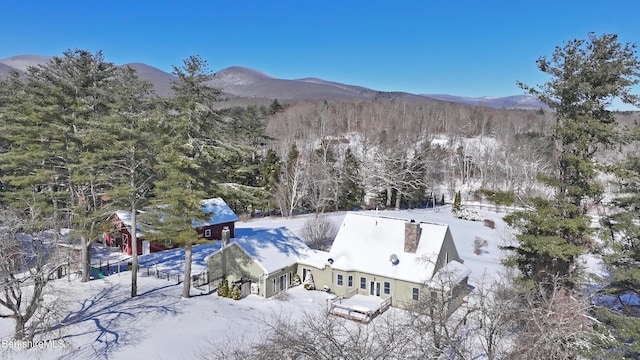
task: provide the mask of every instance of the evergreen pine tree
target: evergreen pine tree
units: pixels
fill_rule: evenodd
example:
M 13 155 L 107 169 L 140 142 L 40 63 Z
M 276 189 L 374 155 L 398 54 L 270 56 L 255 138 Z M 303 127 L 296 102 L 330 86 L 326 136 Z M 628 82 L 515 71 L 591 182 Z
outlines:
M 529 202 L 533 210 L 514 213 L 505 218 L 509 224 L 518 228 L 517 245 L 504 248 L 513 251 L 506 263 L 518 267 L 524 279 L 550 285 L 557 277 L 564 279 L 566 286 L 572 287 L 579 272 L 575 262 L 578 255 L 591 246 L 592 234 L 586 210 L 588 206 L 600 200 L 603 192 L 602 186 L 594 179 L 603 169 L 596 164 L 594 157 L 599 150 L 609 148 L 618 143 L 619 135 L 614 115 L 609 109 L 612 100 L 618 98 L 627 103 L 638 104 L 638 96 L 630 94 L 633 85 L 637 84 L 640 73 L 640 64 L 636 58 L 634 45 L 621 45 L 614 34 L 598 36 L 591 33 L 588 40 L 574 40 L 556 48 L 551 59 L 544 57 L 538 58 L 537 65 L 541 71 L 551 76 L 551 80 L 537 88 L 520 85 L 556 111 L 557 122 L 552 133 L 557 153 L 557 174 L 541 178 L 555 192 L 553 200 L 534 199 Z
M 193 245 L 204 242 L 193 226 L 191 222 L 202 222 L 213 215 L 203 212 L 201 201 L 208 196 L 207 190 L 211 189 L 213 180 L 208 170 L 218 148 L 214 140 L 206 137 L 207 129 L 220 126 L 212 121 L 213 113 L 211 106 L 213 101 L 217 100 L 220 91 L 206 85 L 211 76 L 206 67 L 206 62 L 195 55 L 184 61 L 183 67 L 174 67 L 174 73 L 178 79 L 172 86 L 175 96 L 168 103 L 167 116 L 158 124 L 159 128 L 156 145 L 159 150 L 159 161 L 155 168 L 158 178 L 154 183 L 152 209 L 145 213 L 148 230 L 144 236 L 155 241 L 167 242 L 183 247 L 185 251 L 184 281 L 182 295 L 185 299 L 190 297 L 190 285 Z
M 30 68 L 22 81 L 15 76 L 10 80 L 12 89 L 19 92 L 9 98 L 10 103 L 2 123 L 2 137 L 12 145 L 2 158 L 1 167 L 5 175 L 3 181 L 13 188 L 11 193 L 5 193 L 9 202 L 21 208 L 29 209 L 31 216 L 46 219 L 53 218 L 56 225 L 73 228 L 75 237 L 79 238 L 82 251 L 82 281 L 89 281 L 90 244 L 99 238 L 108 215 L 105 195 L 112 185 L 109 177 L 108 166 L 113 160 L 114 153 L 108 141 L 110 134 L 108 124 L 117 99 L 113 93 L 122 74 L 120 69 L 113 64 L 105 61 L 101 52 L 93 54 L 84 50 L 68 50 L 60 57 L 53 57 L 48 64 Z
M 108 193 L 112 209 L 116 207 L 129 210 L 131 214 L 131 249 L 132 253 L 131 270 L 132 281 L 131 288 L 131 297 L 137 296 L 138 244 L 137 233 L 139 221 L 137 211 L 147 205 L 153 177 L 153 170 L 157 157 L 157 150 L 153 148 L 154 121 L 158 116 L 154 104 L 151 91 L 151 84 L 140 80 L 133 69 L 127 67 L 122 69 L 122 74 L 113 90 L 112 94 L 117 100 L 109 120 L 105 125 L 109 127 L 107 134 L 103 134 L 103 141 L 107 142 L 114 153 L 112 162 L 107 166 L 111 181 L 114 186 Z
M 280 160 L 277 154 L 273 149 L 269 148 L 266 155 L 264 160 L 260 166 L 260 177 L 259 186 L 261 186 L 266 190 L 272 193 L 274 189 L 279 180 L 281 164 L 280 165 Z
M 640 157 L 631 157 L 616 171 L 620 178 L 619 185 L 619 194 L 614 201 L 615 213 L 604 220 L 605 237 L 613 250 L 605 254 L 604 261 L 610 273 L 603 280 L 605 286 L 595 298 L 595 302 L 599 307 L 596 313 L 599 319 L 611 330 L 617 341 L 618 352 L 626 358 L 640 358 L 640 343 L 635 339 L 640 339 L 640 314 L 637 310 L 637 301 L 640 297 L 640 225 L 638 221 L 640 217 Z
M 461 209 L 461 195 L 460 191 L 457 191 L 455 195 L 454 201 L 452 209 L 454 211 L 460 211 Z
M 340 173 L 340 188 L 338 202 L 338 209 L 350 210 L 355 207 L 361 206 L 364 201 L 364 197 L 365 193 L 360 173 L 362 165 L 360 161 L 350 148 L 347 148 L 342 163 L 342 170 Z

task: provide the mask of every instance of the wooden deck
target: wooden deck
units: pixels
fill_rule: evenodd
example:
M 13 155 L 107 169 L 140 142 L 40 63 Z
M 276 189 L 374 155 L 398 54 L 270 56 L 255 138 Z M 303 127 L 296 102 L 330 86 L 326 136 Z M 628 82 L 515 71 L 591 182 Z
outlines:
M 354 296 L 346 299 L 341 296 L 328 300 L 328 307 L 329 311 L 332 315 L 367 324 L 376 317 L 384 312 L 391 306 L 392 298 L 382 299 L 377 297 L 362 295 L 354 295 Z

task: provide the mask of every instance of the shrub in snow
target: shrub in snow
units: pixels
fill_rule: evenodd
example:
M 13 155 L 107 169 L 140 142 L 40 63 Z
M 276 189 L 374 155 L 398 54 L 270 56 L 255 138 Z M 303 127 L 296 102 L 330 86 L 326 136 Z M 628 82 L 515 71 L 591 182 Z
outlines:
M 224 279 L 226 280 L 221 281 L 218 288 L 218 295 L 222 297 L 228 297 L 229 295 L 229 289 L 228 280 Z
M 315 284 L 312 282 L 309 283 L 305 282 L 303 286 L 306 290 L 315 290 Z
M 315 290 L 315 285 L 313 279 L 313 277 L 310 271 L 308 271 L 304 280 L 303 287 L 308 290 Z
M 297 274 L 295 274 L 292 279 L 292 286 L 299 286 L 301 283 L 301 279 L 299 275 Z
M 477 236 L 476 236 L 474 240 L 473 247 L 474 245 L 474 254 L 476 255 L 480 255 L 482 251 L 482 248 L 488 246 L 488 241 Z
M 241 296 L 241 292 L 240 285 L 238 284 L 234 285 L 233 286 L 231 292 L 230 297 L 235 300 L 240 300 Z
M 465 220 L 476 221 L 483 221 L 484 219 L 477 211 L 463 208 L 463 209 L 453 211 L 453 215 L 457 218 Z
M 305 223 L 301 235 L 308 246 L 313 249 L 322 250 L 327 250 L 338 232 L 336 227 L 327 216 L 323 215 L 318 216 L 309 218 Z

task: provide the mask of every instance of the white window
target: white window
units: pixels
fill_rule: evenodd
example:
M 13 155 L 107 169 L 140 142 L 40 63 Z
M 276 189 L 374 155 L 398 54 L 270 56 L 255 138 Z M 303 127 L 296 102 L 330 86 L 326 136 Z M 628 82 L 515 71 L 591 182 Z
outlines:
M 366 277 L 360 277 L 360 289 L 362 289 L 366 290 L 367 286 L 366 288 L 366 283 L 367 281 Z
M 343 286 L 343 275 L 339 274 L 337 276 L 337 285 L 339 286 Z
M 211 229 L 205 229 L 204 233 L 204 237 L 209 238 L 211 237 Z
M 353 287 L 353 276 L 349 275 L 348 278 L 348 287 Z
M 417 301 L 419 300 L 419 289 L 417 288 L 413 288 L 412 291 L 412 300 Z
M 389 295 L 390 293 L 390 283 L 388 282 L 384 282 L 384 294 Z

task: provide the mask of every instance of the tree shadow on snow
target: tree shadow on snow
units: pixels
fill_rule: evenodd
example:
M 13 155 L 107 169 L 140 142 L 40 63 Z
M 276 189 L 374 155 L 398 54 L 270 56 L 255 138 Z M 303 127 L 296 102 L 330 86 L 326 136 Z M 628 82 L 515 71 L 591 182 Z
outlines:
M 69 313 L 61 323 L 60 327 L 66 327 L 65 334 L 61 339 L 73 344 L 76 338 L 81 345 L 60 358 L 62 359 L 108 359 L 112 353 L 123 347 L 135 345 L 143 341 L 146 330 L 140 326 L 136 326 L 142 319 L 159 318 L 169 315 L 178 315 L 181 311 L 179 305 L 179 300 L 174 293 L 162 291 L 167 288 L 178 286 L 180 284 L 171 284 L 140 293 L 136 298 L 129 298 L 130 288 L 113 285 L 104 288 L 94 295 L 86 299 L 78 300 L 79 309 Z M 85 338 L 92 338 L 92 342 L 88 344 Z

